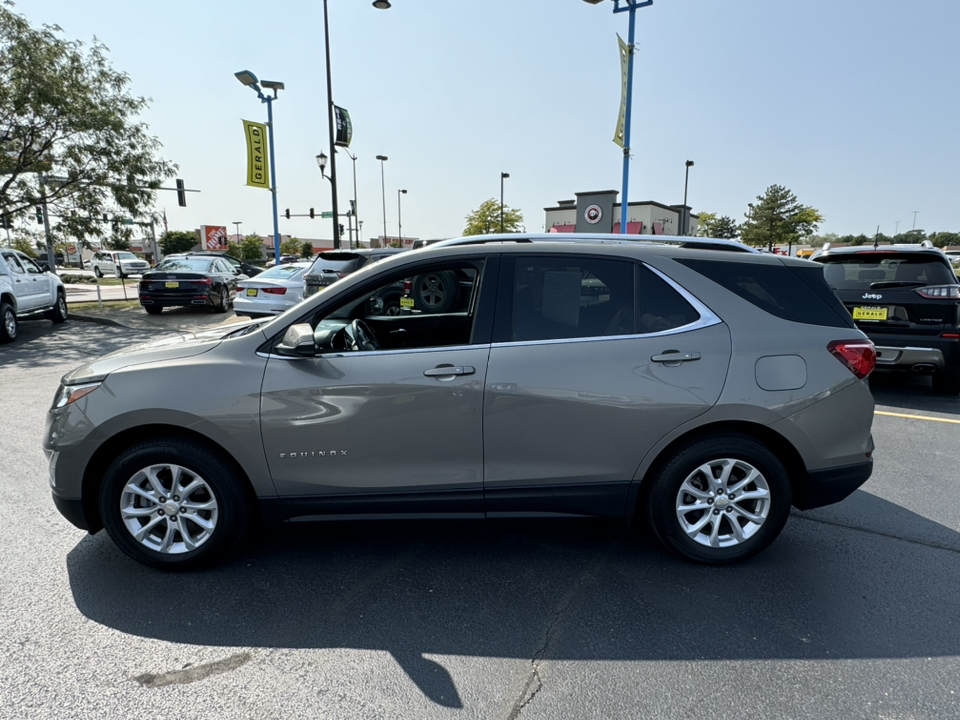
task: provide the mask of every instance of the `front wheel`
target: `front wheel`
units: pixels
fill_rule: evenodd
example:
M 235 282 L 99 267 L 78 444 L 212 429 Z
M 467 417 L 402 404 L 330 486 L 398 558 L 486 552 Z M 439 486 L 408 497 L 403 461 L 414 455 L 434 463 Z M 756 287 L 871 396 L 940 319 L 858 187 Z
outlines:
M 726 435 L 706 438 L 680 450 L 652 476 L 646 506 L 647 518 L 660 540 L 689 559 L 706 564 L 720 565 L 741 561 L 757 554 L 770 545 L 784 527 L 792 501 L 791 486 L 784 466 L 765 445 L 750 437 L 738 435 Z
M 16 314 L 12 305 L 2 302 L 0 305 L 0 342 L 5 343 L 13 342 L 17 338 L 18 332 L 18 320 Z
M 103 273 L 99 266 L 94 266 L 94 273 L 97 278 L 101 278 L 103 277 Z
M 160 438 L 139 443 L 121 453 L 106 472 L 99 499 L 100 512 L 107 532 L 121 550 L 138 562 L 160 569 L 171 570 L 191 569 L 212 563 L 222 558 L 246 532 L 250 516 L 250 502 L 244 483 L 220 456 L 197 442 L 173 438 Z

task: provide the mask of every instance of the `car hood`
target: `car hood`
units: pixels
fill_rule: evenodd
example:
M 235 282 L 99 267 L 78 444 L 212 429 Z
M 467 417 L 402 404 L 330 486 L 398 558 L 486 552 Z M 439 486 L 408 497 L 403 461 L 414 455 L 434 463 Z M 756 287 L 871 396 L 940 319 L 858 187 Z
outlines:
M 66 385 L 72 385 L 103 380 L 114 371 L 131 366 L 198 356 L 213 349 L 224 339 L 246 328 L 263 324 L 263 320 L 253 320 L 243 323 L 234 323 L 227 326 L 202 331 L 169 336 L 136 345 L 107 354 L 78 367 L 64 375 L 61 382 Z

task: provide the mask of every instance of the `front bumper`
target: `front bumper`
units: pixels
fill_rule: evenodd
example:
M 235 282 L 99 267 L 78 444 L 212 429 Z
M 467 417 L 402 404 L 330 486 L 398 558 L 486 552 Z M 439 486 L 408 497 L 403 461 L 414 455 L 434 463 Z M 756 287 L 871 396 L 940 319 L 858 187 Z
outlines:
M 81 499 L 63 498 L 52 492 L 53 502 L 58 510 L 68 521 L 79 529 L 91 532 L 91 528 L 87 520 L 83 507 Z
M 794 506 L 801 510 L 808 510 L 836 503 L 846 498 L 865 483 L 872 474 L 873 459 L 857 464 L 809 472 L 803 487 L 794 489 Z

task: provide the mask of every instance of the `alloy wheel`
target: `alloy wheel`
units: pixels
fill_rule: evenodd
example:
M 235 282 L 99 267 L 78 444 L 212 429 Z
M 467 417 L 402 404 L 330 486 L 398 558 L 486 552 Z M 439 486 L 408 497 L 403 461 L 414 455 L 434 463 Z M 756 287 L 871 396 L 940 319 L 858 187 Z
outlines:
M 771 506 L 770 487 L 764 475 L 750 463 L 739 459 L 723 458 L 703 463 L 691 472 L 680 485 L 675 504 L 676 516 L 683 531 L 690 539 L 701 545 L 714 548 L 736 547 L 753 537 L 763 525 L 769 514 Z
M 210 486 L 201 476 L 185 467 L 175 464 L 163 463 L 148 466 L 135 473 L 126 483 L 120 496 L 120 514 L 124 526 L 136 542 L 149 549 L 160 553 L 174 555 L 193 551 L 208 541 L 216 530 L 219 514 L 217 499 Z

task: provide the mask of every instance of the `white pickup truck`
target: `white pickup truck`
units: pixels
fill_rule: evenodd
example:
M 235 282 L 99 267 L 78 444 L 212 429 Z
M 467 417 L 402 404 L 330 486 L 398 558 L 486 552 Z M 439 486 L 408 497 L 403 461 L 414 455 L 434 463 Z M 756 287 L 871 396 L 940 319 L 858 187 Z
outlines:
M 14 341 L 18 335 L 19 319 L 41 314 L 55 323 L 63 323 L 67 318 L 67 308 L 65 288 L 57 275 L 43 271 L 31 258 L 16 250 L 4 247 L 0 249 L 0 344 Z

